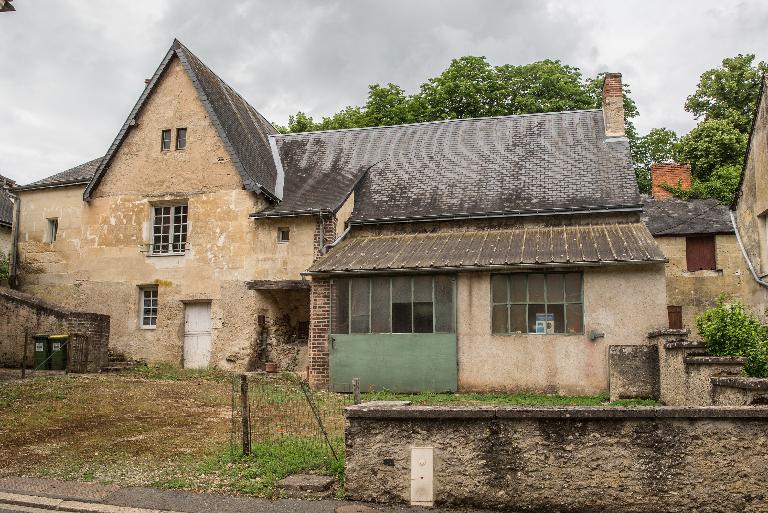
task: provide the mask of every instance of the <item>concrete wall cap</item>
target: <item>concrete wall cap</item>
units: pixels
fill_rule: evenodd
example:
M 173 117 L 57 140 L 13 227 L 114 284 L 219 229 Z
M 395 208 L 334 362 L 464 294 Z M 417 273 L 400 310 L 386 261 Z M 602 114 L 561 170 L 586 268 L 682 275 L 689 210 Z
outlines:
M 740 377 L 711 377 L 711 383 L 716 386 L 727 387 L 751 390 L 768 391 L 768 379 L 764 378 Z
M 743 365 L 746 363 L 747 359 L 743 357 L 729 356 L 721 356 L 699 355 L 692 356 L 691 355 L 684 357 L 684 362 L 687 364 L 702 365 Z
M 665 336 L 686 336 L 690 334 L 690 330 L 686 329 L 660 329 L 655 331 L 648 333 L 648 338 L 655 338 Z

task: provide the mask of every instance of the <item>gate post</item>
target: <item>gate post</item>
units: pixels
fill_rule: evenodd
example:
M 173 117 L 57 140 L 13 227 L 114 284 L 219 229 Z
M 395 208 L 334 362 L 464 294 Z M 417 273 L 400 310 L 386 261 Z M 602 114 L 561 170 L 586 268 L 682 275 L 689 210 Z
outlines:
M 241 374 L 240 379 L 240 395 L 242 423 L 242 450 L 244 455 L 248 455 L 251 453 L 250 432 L 250 418 L 248 396 L 248 383 L 246 374 Z

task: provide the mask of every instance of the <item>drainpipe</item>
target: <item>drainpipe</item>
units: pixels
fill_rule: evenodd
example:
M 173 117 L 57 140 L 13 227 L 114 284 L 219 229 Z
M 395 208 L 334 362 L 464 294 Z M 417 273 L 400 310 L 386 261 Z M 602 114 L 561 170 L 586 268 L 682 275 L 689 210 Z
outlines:
M 750 271 L 753 277 L 757 283 L 764 287 L 768 288 L 768 282 L 764 281 L 758 276 L 744 247 L 739 232 L 734 214 L 732 210 L 729 211 L 732 224 L 736 235 L 737 241 L 743 256 L 747 263 Z
M 340 243 L 349 232 L 351 229 L 351 225 L 350 223 L 342 234 L 338 236 L 336 240 L 328 244 L 321 247 L 321 255 L 326 254 L 328 250 L 334 247 Z
M 12 288 L 16 288 L 18 284 L 17 281 L 17 261 L 19 233 L 19 229 L 20 209 L 21 199 L 19 195 L 10 194 L 10 191 L 9 194 L 14 204 L 15 209 L 13 218 L 12 231 L 12 247 L 11 252 L 9 284 Z

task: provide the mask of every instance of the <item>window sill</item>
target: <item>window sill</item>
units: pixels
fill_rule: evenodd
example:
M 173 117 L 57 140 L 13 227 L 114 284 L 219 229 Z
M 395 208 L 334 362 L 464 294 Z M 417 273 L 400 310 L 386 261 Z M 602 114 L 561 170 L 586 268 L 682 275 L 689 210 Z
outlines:
M 174 257 L 183 256 L 187 253 L 184 252 L 180 253 L 147 253 L 146 257 Z
M 145 326 L 141 325 L 140 328 L 140 329 L 145 330 L 156 330 L 156 326 Z
M 723 275 L 723 269 L 708 270 L 704 269 L 705 270 L 691 271 L 683 271 L 682 276 L 685 277 L 718 277 Z

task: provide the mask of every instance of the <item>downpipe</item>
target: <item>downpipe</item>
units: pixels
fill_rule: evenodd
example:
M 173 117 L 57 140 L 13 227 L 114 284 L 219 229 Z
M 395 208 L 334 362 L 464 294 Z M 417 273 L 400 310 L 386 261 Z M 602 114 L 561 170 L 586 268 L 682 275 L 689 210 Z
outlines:
M 755 281 L 764 287 L 768 288 L 768 283 L 760 278 L 756 272 L 746 251 L 742 242 L 736 221 L 736 219 L 733 211 L 731 209 L 729 212 L 732 224 L 734 229 L 738 244 L 742 254 Z

